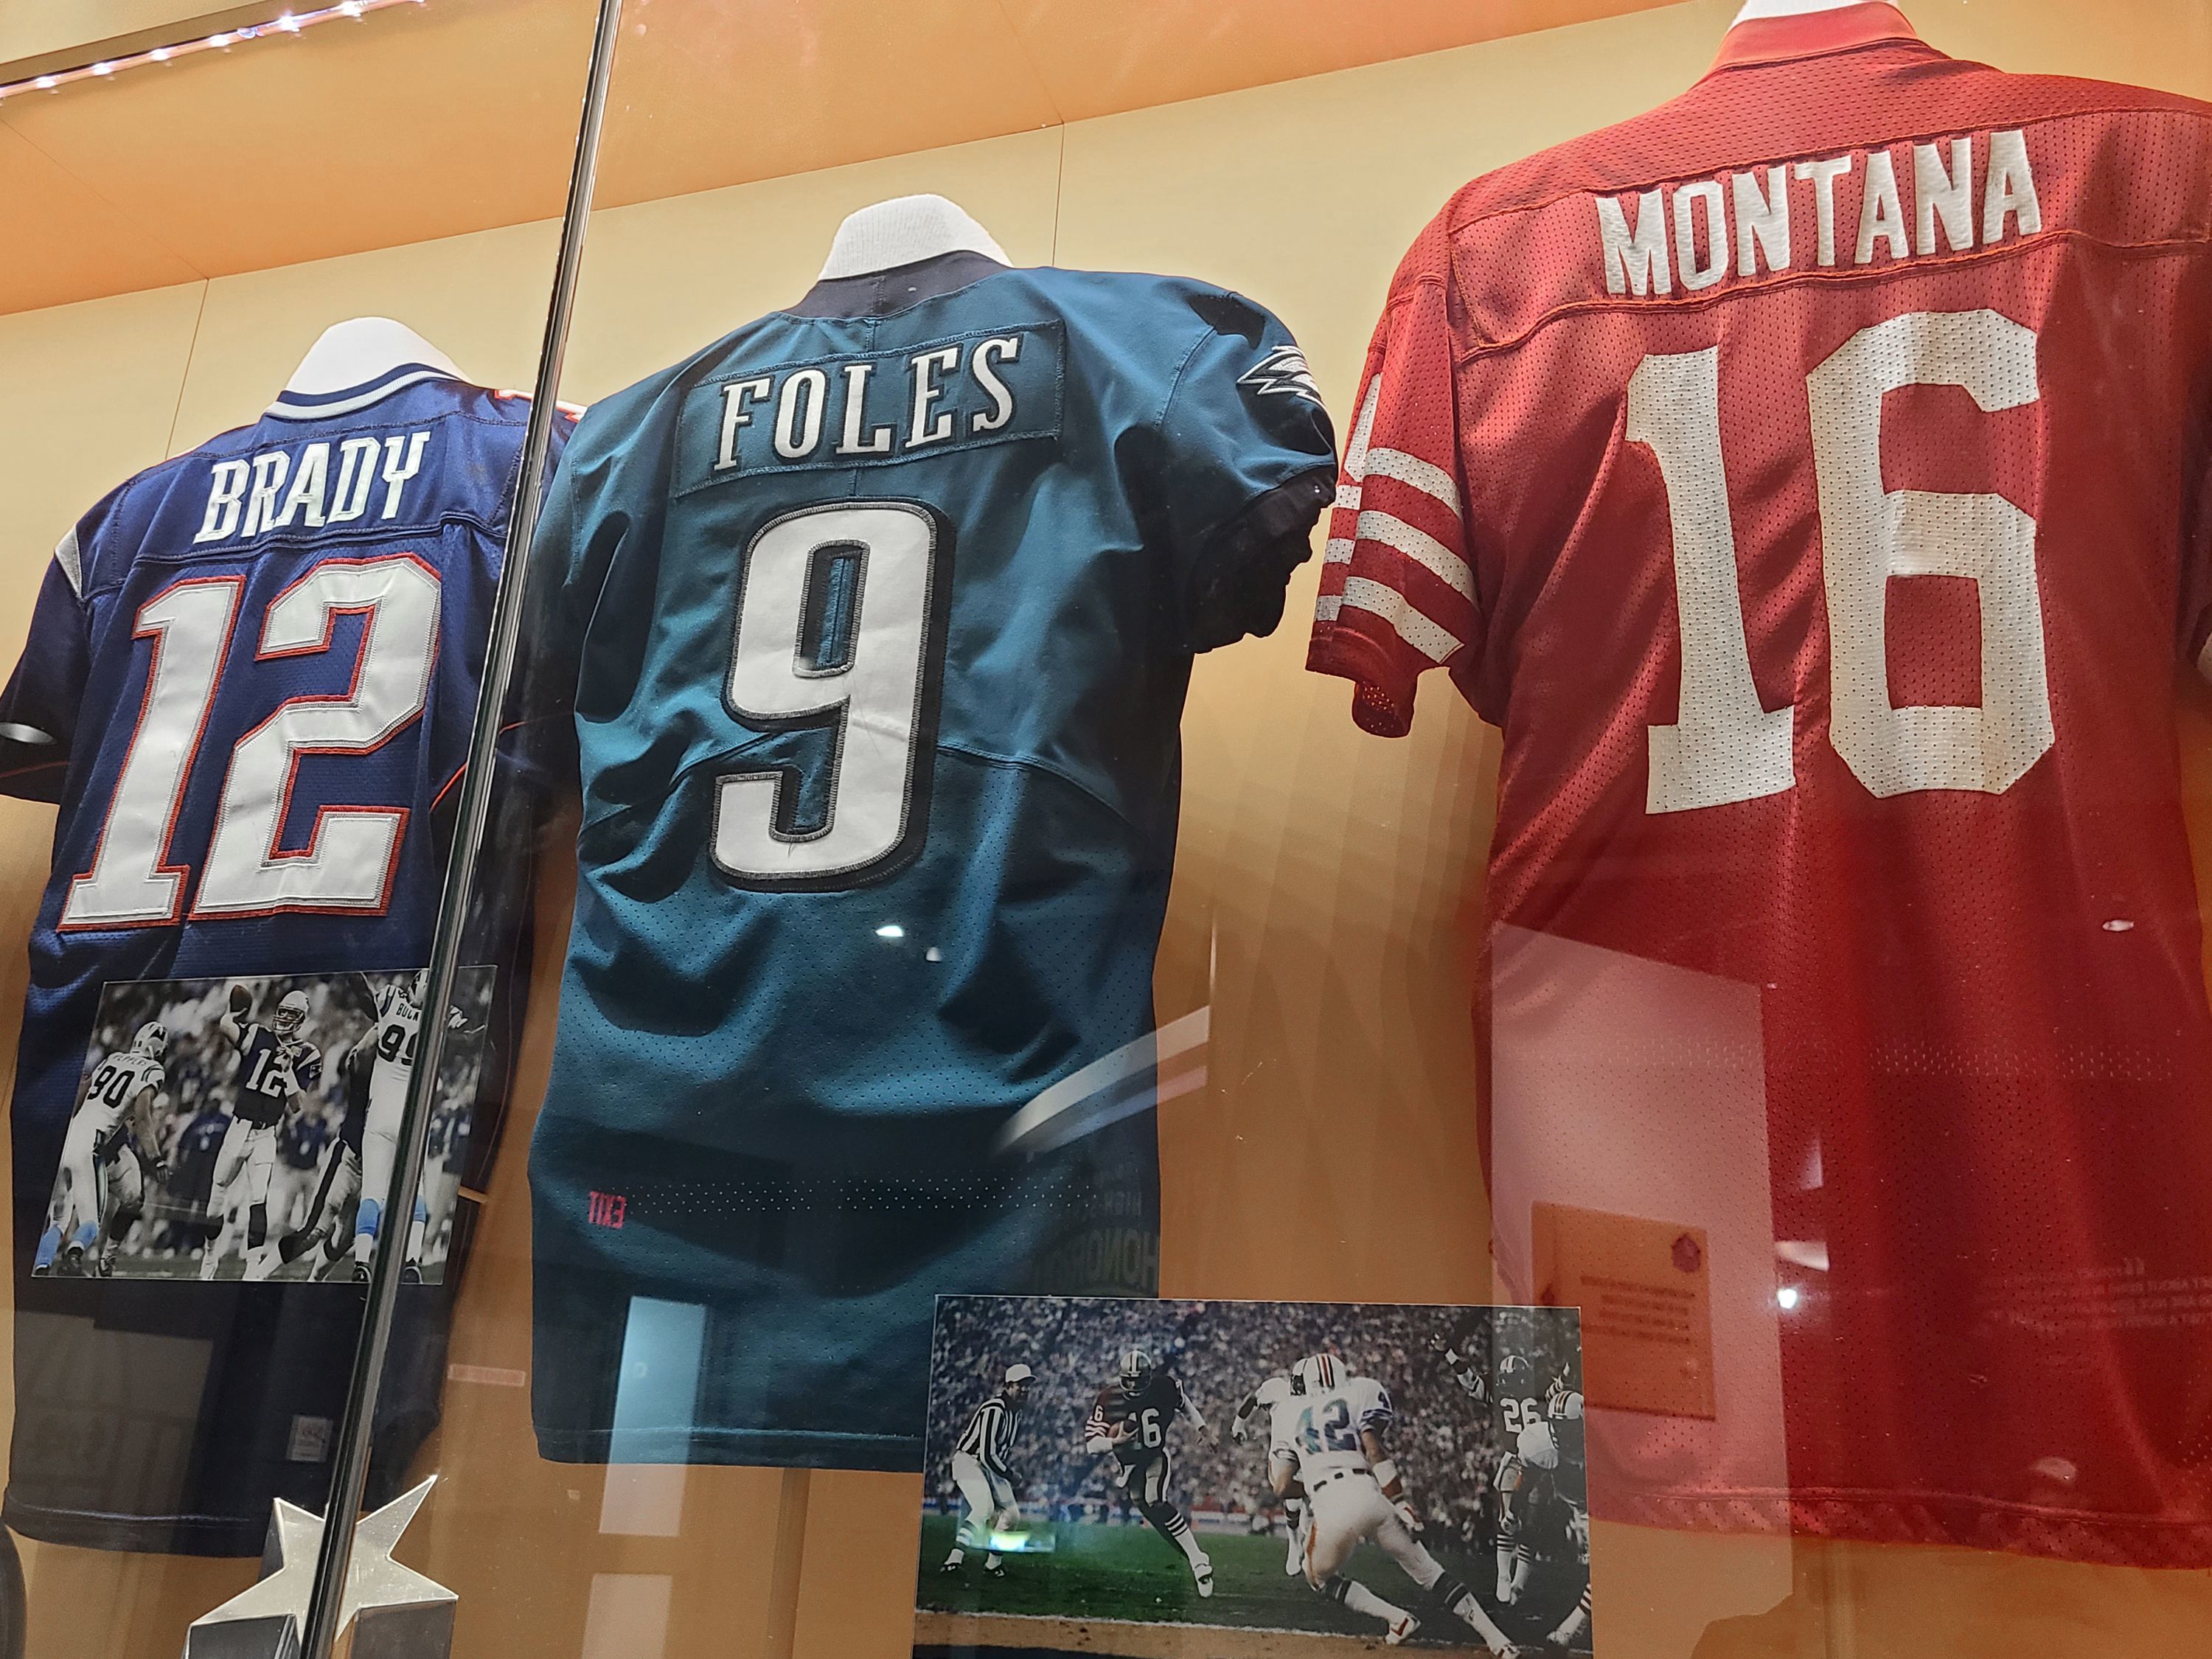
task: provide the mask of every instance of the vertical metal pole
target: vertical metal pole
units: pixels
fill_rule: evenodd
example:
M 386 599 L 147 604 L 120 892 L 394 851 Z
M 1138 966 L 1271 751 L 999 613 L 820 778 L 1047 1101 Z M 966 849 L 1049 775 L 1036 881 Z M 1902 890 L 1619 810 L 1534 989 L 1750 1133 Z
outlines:
M 544 472 L 596 169 L 600 134 L 623 0 L 599 0 L 597 22 L 535 389 L 490 625 L 490 635 L 454 835 L 440 902 L 416 1058 L 398 1132 L 398 1154 L 371 1267 L 365 1316 L 350 1376 L 301 1648 L 303 1659 L 329 1659 L 338 1635 L 354 1533 L 368 1474 L 374 1417 L 390 1339 L 414 1200 L 419 1185 L 430 1111 L 441 1066 L 448 1007 L 495 780 L 495 744 L 515 660 L 529 552 L 541 506 Z

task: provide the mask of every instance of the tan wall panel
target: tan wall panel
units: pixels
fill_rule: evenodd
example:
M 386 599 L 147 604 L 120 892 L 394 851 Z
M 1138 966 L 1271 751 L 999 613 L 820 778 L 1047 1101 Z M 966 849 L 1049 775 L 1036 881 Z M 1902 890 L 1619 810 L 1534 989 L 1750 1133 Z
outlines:
M 884 5 L 875 0 L 652 0 L 631 12 L 616 61 L 599 183 L 600 201 L 621 204 L 805 172 L 1045 127 L 1059 119 L 998 0 L 934 0 L 926 6 Z
M 483 385 L 526 391 L 532 387 L 549 301 L 557 243 L 557 224 L 542 222 L 212 280 L 178 416 L 173 453 L 182 453 L 219 432 L 257 420 L 319 335 L 331 324 L 362 316 L 386 316 L 405 324 L 447 354 L 465 374 Z
M 54 544 L 82 514 L 118 483 L 167 455 L 199 317 L 204 285 L 194 283 L 0 318 L 0 499 L 8 504 L 0 521 L 0 651 L 11 661 L 27 624 L 30 603 Z
M 2212 97 L 2212 6 L 2197 0 L 2130 0 L 2086 8 L 2051 0 L 1991 5 L 1982 0 L 1908 0 L 1905 9 L 1925 39 L 1945 52 L 2016 71 L 2067 75 L 2142 85 L 2200 98 Z
M 841 219 L 858 207 L 899 195 L 933 191 L 959 202 L 987 226 L 1018 263 L 1046 263 L 1052 258 L 1054 194 L 1062 139 L 1057 129 L 987 140 L 630 206 L 605 207 L 593 214 L 563 383 L 563 397 L 588 403 L 680 360 L 769 310 L 796 301 L 814 281 Z
M 1477 7 L 1459 0 L 1400 0 L 1349 11 L 1337 0 L 1158 0 L 1142 26 L 1132 27 L 1127 7 L 1097 5 L 1091 0 L 1012 0 L 1007 9 L 1062 117 L 1073 120 L 1454 47 L 1644 9 L 1654 0 L 1490 0 Z

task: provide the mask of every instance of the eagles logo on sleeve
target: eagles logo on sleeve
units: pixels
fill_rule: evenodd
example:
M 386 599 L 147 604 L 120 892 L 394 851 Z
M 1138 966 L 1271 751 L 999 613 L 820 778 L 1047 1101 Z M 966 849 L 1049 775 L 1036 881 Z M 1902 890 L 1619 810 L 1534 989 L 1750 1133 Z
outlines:
M 1239 378 L 1238 385 L 1250 388 L 1256 397 L 1293 397 L 1321 406 L 1322 397 L 1303 351 L 1294 344 L 1282 344 L 1269 349 L 1258 363 Z

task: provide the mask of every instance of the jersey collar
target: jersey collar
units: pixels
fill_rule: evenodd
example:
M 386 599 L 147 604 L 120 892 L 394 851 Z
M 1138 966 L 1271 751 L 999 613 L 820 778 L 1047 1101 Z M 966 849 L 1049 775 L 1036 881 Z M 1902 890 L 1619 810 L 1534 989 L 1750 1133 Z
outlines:
M 885 317 L 1010 269 L 1004 263 L 979 252 L 963 249 L 884 270 L 818 281 L 798 303 L 787 308 L 787 314 L 803 317 Z
M 1712 68 L 1714 71 L 1840 52 L 1891 40 L 1922 44 L 1911 24 L 1895 6 L 1875 0 L 1837 9 L 1790 15 L 1753 17 L 1737 22 L 1727 32 Z
M 316 421 L 355 413 L 406 387 L 430 380 L 449 380 L 453 377 L 448 369 L 419 363 L 401 363 L 362 385 L 325 392 L 307 392 L 288 388 L 265 410 L 266 416 L 291 421 Z

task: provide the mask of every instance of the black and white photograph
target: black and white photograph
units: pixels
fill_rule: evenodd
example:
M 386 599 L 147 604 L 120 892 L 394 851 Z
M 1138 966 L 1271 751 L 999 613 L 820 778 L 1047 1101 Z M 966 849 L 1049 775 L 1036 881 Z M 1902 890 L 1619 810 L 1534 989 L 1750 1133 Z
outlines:
M 32 1270 L 35 1275 L 132 1279 L 362 1281 L 383 1229 L 406 1228 L 405 1280 L 441 1281 L 483 1068 L 495 969 L 476 966 L 456 975 L 417 1198 L 408 1216 L 394 1218 L 386 1204 L 422 1028 L 426 970 L 121 982 L 106 986 Z
M 985 1653 L 1004 1659 L 1080 1652 L 1232 1659 L 1333 1655 L 1403 1645 L 1498 1654 L 1575 1655 L 1593 1650 L 1579 1322 L 1574 1309 L 1004 1297 L 939 1297 L 933 1330 L 915 1651 L 918 1659 Z

